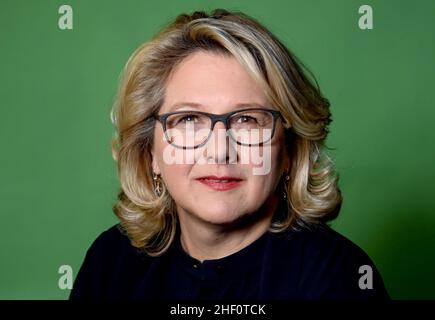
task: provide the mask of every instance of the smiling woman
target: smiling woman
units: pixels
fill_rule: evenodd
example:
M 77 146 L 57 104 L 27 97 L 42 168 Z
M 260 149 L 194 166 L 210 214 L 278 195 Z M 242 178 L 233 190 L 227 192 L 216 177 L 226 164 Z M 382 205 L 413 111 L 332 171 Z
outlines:
M 121 188 L 114 211 L 121 222 L 102 233 L 90 247 L 74 284 L 71 299 L 235 299 L 353 299 L 388 298 L 382 279 L 369 257 L 357 246 L 328 227 L 325 223 L 338 215 L 342 199 L 331 159 L 326 155 L 324 144 L 331 119 L 328 102 L 305 73 L 293 54 L 272 34 L 256 20 L 242 13 L 218 9 L 209 14 L 201 12 L 180 15 L 154 38 L 137 49 L 127 63 L 112 116 L 116 129 L 113 145 L 113 154 L 118 166 Z M 361 266 L 371 273 L 360 275 Z M 178 155 L 175 163 L 169 155 Z

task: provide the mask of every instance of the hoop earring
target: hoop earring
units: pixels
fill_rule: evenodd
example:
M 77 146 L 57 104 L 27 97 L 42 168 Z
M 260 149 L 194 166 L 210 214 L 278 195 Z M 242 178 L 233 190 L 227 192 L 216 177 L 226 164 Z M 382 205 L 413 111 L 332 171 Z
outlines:
M 160 196 L 162 192 L 162 186 L 161 181 L 160 174 L 155 174 L 154 172 L 153 176 L 154 186 L 154 191 L 157 196 Z

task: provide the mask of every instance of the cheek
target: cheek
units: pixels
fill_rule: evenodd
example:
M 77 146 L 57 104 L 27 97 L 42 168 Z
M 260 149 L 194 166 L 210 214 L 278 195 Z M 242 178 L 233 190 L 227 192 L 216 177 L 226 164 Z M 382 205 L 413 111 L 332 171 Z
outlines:
M 267 195 L 273 192 L 277 186 L 277 182 L 279 178 L 279 172 L 272 167 L 270 173 L 265 175 L 251 175 L 249 178 L 249 187 L 248 194 L 255 195 L 263 194 Z
M 186 183 L 188 182 L 189 176 L 192 166 L 191 164 L 184 164 L 176 159 L 178 149 L 176 149 L 166 143 L 162 143 L 159 149 L 160 150 L 156 150 L 160 169 L 162 177 L 171 194 L 172 191 L 177 192 L 181 188 L 186 188 Z
M 273 154 L 272 159 L 272 166 L 271 173 L 273 186 L 272 187 L 274 191 L 278 186 L 280 182 L 281 178 L 285 172 L 285 170 L 288 170 L 288 156 L 286 152 L 285 151 L 285 146 L 277 148 Z
M 271 195 L 277 188 L 282 171 L 282 149 L 275 145 L 270 148 L 268 152 L 262 152 L 263 161 L 260 166 L 255 163 L 251 163 L 245 168 L 248 170 L 249 182 L 247 186 L 245 195 L 248 203 L 256 203 L 265 201 L 267 197 Z M 253 173 L 257 171 L 257 175 Z
M 263 147 L 257 148 L 251 148 L 251 150 L 242 149 L 241 151 L 246 153 L 250 152 L 249 158 L 250 160 L 248 166 L 250 171 L 248 175 L 258 178 L 258 180 L 268 181 L 272 181 L 280 177 L 283 170 L 284 160 L 284 155 L 282 147 L 278 144 L 274 144 Z
M 162 170 L 162 177 L 164 182 L 167 187 L 170 194 L 175 194 L 181 192 L 181 190 L 185 190 L 188 186 L 190 166 L 184 165 L 167 165 Z
M 154 137 L 155 137 L 154 144 L 154 155 L 159 167 L 163 180 L 165 184 L 169 189 L 169 191 L 176 189 L 176 187 L 182 184 L 186 180 L 192 165 L 185 164 L 181 164 L 177 163 L 176 158 L 178 149 L 175 148 L 168 144 L 161 130 L 156 130 Z

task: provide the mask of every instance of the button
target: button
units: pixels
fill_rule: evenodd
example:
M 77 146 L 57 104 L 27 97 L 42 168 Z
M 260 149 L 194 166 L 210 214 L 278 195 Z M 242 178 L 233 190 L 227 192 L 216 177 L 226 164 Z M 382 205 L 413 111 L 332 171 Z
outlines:
M 198 265 L 197 264 L 193 264 L 193 268 L 198 269 Z
M 217 265 L 215 268 L 216 271 L 220 273 L 223 272 L 223 266 L 221 265 Z

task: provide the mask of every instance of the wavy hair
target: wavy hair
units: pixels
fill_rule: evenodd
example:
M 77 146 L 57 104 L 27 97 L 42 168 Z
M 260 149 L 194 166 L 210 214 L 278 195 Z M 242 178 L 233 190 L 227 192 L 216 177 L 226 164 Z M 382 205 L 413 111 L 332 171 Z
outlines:
M 154 37 L 136 49 L 127 62 L 122 73 L 116 101 L 111 111 L 111 118 L 116 130 L 112 140 L 112 154 L 116 162 L 121 186 L 117 200 L 113 207 L 114 212 L 120 221 L 120 225 L 128 236 L 132 245 L 143 250 L 150 256 L 159 256 L 169 248 L 177 232 L 178 219 L 174 202 L 163 183 L 163 190 L 159 195 L 154 192 L 151 150 L 153 143 L 154 122 L 147 120 L 150 115 L 158 111 L 164 100 L 166 83 L 176 65 L 196 50 L 205 50 L 235 57 L 264 91 L 273 106 L 282 113 L 291 130 L 291 139 L 285 139 L 291 165 L 288 181 L 282 180 L 280 184 L 286 195 L 283 219 L 271 222 L 270 231 L 278 233 L 301 224 L 310 225 L 334 219 L 340 210 L 342 199 L 333 162 L 326 152 L 325 142 L 331 118 L 329 101 L 322 95 L 314 77 L 282 42 L 255 19 L 239 11 L 217 9 L 208 14 L 202 10 L 189 14 L 181 14 Z

